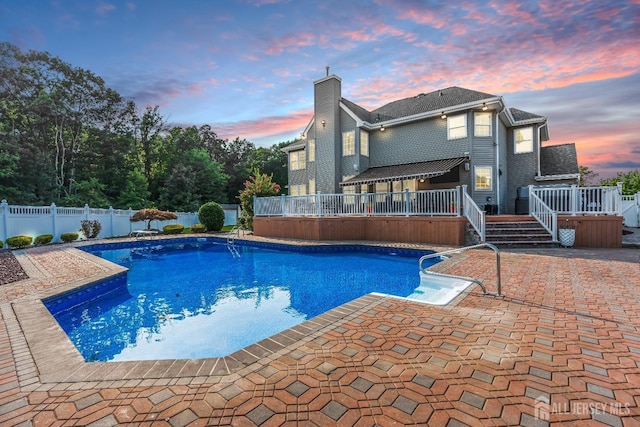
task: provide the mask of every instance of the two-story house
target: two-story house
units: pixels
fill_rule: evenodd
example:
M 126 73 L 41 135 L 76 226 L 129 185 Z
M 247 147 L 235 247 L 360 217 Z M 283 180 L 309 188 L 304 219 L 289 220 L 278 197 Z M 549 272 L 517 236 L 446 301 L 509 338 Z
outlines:
M 542 143 L 550 138 L 546 117 L 507 107 L 503 97 L 457 87 L 451 87 L 391 102 L 371 112 L 341 96 L 341 78 L 329 75 L 314 82 L 314 114 L 299 140 L 284 148 L 288 155 L 289 195 L 324 193 L 391 192 L 426 190 L 448 188 L 466 184 L 468 192 L 479 206 L 488 206 L 496 213 L 514 213 L 518 187 L 532 185 L 577 184 L 579 176 L 575 144 L 567 144 L 543 147 Z

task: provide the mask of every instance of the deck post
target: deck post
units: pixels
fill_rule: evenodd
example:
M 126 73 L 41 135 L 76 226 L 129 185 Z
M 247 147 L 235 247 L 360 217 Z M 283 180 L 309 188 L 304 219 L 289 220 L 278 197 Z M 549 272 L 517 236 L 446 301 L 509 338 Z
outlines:
M 408 217 L 410 216 L 410 206 L 409 193 L 409 189 L 407 188 L 405 188 L 405 216 Z
M 322 217 L 321 195 L 321 193 L 319 190 L 316 194 L 316 198 L 317 214 L 318 217 Z
M 571 186 L 570 204 L 571 204 L 570 208 L 571 214 L 572 216 L 576 216 L 577 207 L 578 203 L 578 188 L 575 184 Z
M 283 194 L 282 193 L 280 203 L 281 201 L 281 207 L 282 217 L 286 217 L 286 196 Z

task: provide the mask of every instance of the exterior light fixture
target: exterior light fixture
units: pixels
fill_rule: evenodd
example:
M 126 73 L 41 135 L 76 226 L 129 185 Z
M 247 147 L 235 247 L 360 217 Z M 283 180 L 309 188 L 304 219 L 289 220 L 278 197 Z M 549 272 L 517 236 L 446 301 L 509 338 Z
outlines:
M 486 103 L 483 103 L 482 111 L 487 111 L 488 107 L 487 107 Z
M 383 124 L 382 126 L 381 124 L 380 129 L 381 132 L 385 131 L 385 128 Z
M 327 121 L 323 120 L 321 121 L 322 127 L 325 127 L 326 126 L 326 122 Z
M 442 118 L 440 119 L 446 119 L 447 117 L 447 116 L 443 111 L 440 117 Z

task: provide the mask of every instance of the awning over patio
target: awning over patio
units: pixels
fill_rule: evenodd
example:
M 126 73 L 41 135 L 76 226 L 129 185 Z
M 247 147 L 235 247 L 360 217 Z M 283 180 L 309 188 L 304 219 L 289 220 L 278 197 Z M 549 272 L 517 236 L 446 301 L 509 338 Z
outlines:
M 340 186 L 345 186 L 369 184 L 383 182 L 398 181 L 416 179 L 425 179 L 440 176 L 449 172 L 454 168 L 467 160 L 466 157 L 455 158 L 389 166 L 369 168 L 360 174 L 340 183 Z

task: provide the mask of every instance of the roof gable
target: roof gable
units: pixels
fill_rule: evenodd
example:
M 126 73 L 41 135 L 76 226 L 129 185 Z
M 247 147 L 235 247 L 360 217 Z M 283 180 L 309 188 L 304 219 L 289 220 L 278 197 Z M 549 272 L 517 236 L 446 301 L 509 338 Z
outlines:
M 579 172 L 576 149 L 574 143 L 565 144 L 542 147 L 540 151 L 540 160 L 541 176 L 552 176 L 578 174 Z

